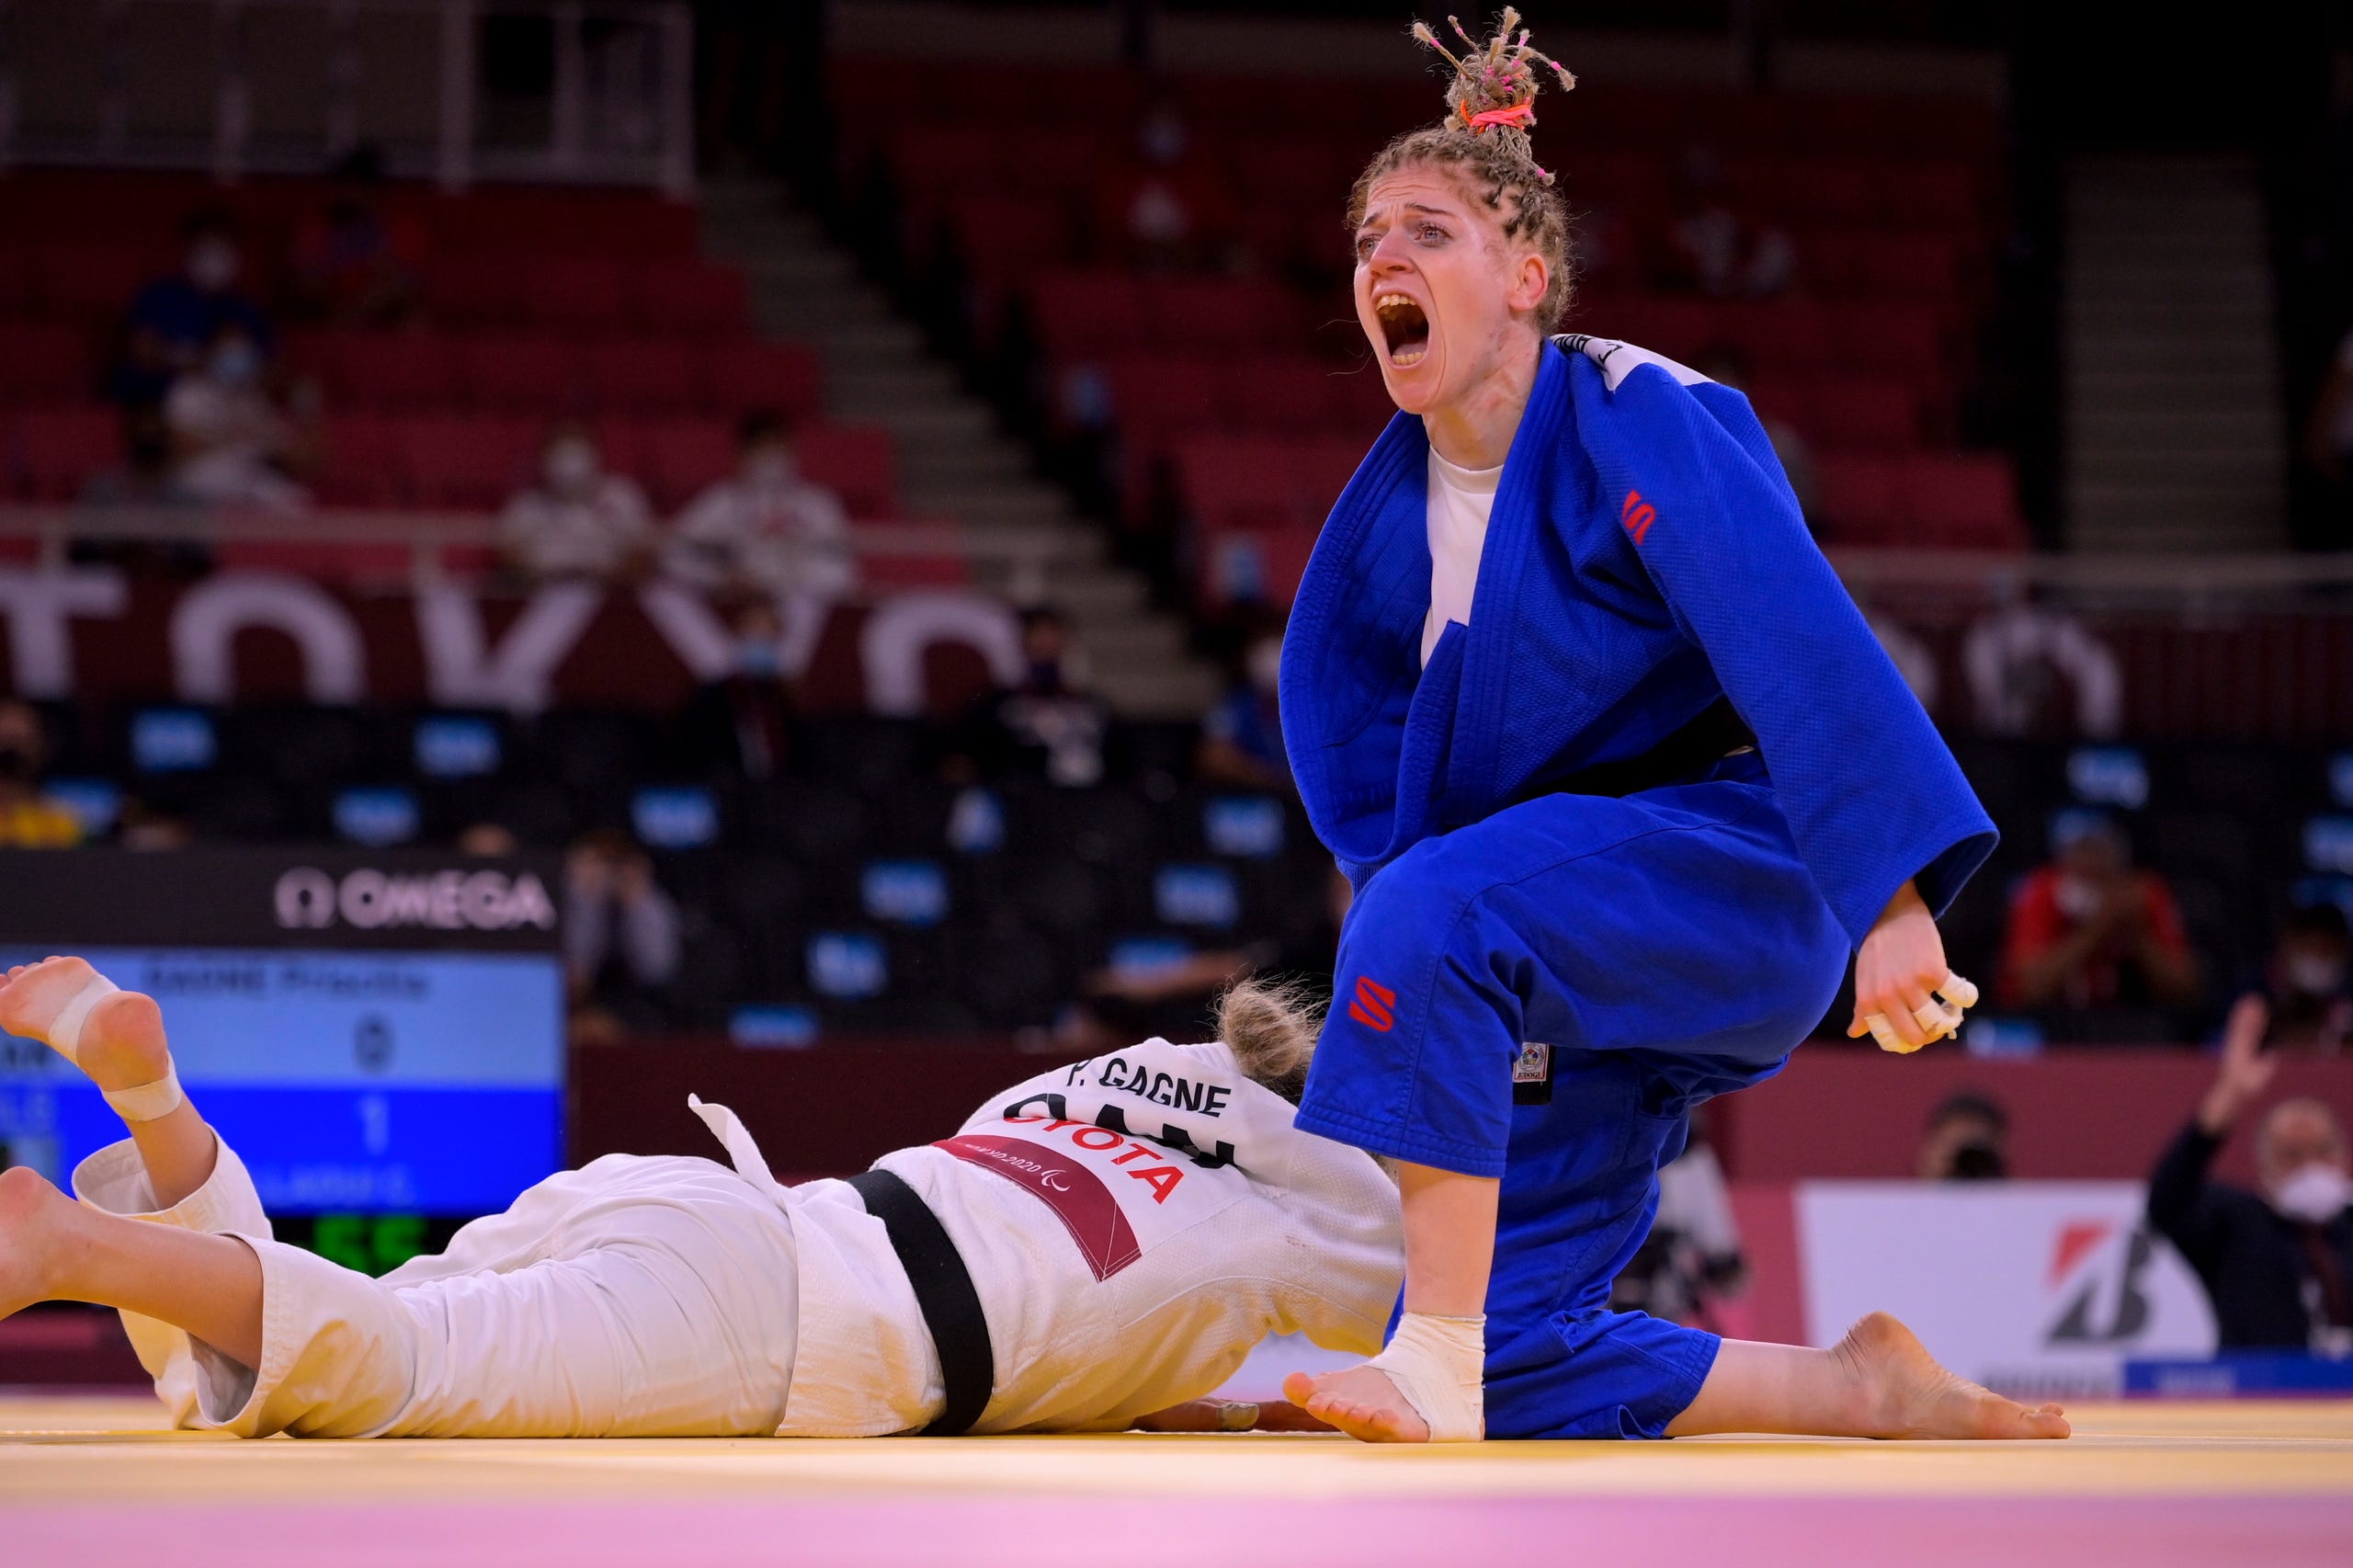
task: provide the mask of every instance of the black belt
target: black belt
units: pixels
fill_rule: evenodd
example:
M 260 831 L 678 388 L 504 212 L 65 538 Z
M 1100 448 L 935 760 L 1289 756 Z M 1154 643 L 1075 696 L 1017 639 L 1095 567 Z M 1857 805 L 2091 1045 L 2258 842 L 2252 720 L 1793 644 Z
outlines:
M 1728 699 L 1722 698 L 1646 752 L 1633 757 L 1596 765 L 1551 780 L 1532 785 L 1514 798 L 1514 804 L 1558 793 L 1621 797 L 1680 781 L 1702 771 L 1733 752 L 1755 745 L 1755 735 Z
M 909 1279 L 940 1364 L 945 1393 L 942 1414 L 924 1430 L 924 1435 L 952 1436 L 964 1434 L 982 1417 L 995 1388 L 993 1349 L 982 1307 L 968 1270 L 937 1216 L 905 1181 L 887 1170 L 872 1169 L 848 1179 L 871 1214 L 881 1220 Z

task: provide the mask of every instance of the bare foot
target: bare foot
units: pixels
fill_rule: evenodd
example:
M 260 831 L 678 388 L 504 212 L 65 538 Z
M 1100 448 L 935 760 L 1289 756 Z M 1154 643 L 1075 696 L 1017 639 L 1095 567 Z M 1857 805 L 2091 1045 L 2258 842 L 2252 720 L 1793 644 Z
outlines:
M 76 1051 L 77 1064 L 99 1088 L 119 1091 L 161 1081 L 168 1072 L 168 1049 L 158 1006 L 142 993 L 117 992 L 102 997 L 85 1017 Z M 37 964 L 12 967 L 0 981 L 0 1030 L 48 1043 L 50 1025 L 97 973 L 85 960 L 74 957 L 51 957 Z
M 1390 1377 L 1373 1368 L 1362 1365 L 1315 1377 L 1295 1372 L 1287 1377 L 1282 1387 L 1286 1399 L 1307 1414 L 1362 1441 L 1388 1443 L 1427 1443 L 1430 1435 L 1427 1424 L 1401 1395 Z
M 1832 1351 L 1856 1376 L 1862 1403 L 1859 1428 L 1869 1435 L 1890 1438 L 1988 1439 L 2064 1438 L 2072 1432 L 2062 1407 L 2050 1403 L 2032 1409 L 1966 1381 L 1939 1364 L 1904 1324 L 1886 1312 L 1872 1312 L 1858 1322 Z
M 55 1221 L 61 1207 L 70 1210 L 73 1201 L 28 1166 L 0 1170 L 0 1320 L 34 1303 L 51 1299 L 51 1252 Z

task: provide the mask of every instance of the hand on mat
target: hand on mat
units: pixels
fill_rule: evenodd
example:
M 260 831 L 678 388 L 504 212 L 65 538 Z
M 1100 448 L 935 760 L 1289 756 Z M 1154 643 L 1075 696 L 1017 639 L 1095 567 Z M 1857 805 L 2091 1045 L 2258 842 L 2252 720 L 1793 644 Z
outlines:
M 1279 1400 L 1256 1403 L 1200 1399 L 1140 1416 L 1134 1424 L 1135 1429 L 1151 1432 L 1206 1433 L 1242 1431 L 1298 1432 L 1331 1432 L 1334 1428 L 1288 1402 Z
M 1855 974 L 1856 1006 L 1847 1036 L 1872 1035 L 1883 1050 L 1905 1054 L 1958 1031 L 1964 1009 L 1977 1001 L 1975 986 L 1951 972 L 1932 916 L 1912 883 L 1907 881 L 1891 901 L 1858 952 Z

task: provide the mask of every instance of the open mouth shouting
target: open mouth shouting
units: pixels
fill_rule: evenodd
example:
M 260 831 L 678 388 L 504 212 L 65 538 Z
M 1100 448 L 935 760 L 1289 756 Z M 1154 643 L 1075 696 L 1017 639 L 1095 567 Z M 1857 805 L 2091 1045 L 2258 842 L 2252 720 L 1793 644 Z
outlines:
M 1377 293 L 1373 301 L 1374 312 L 1381 328 L 1390 366 L 1404 369 L 1419 363 L 1427 355 L 1430 333 L 1429 321 L 1422 305 L 1404 292 L 1386 289 Z

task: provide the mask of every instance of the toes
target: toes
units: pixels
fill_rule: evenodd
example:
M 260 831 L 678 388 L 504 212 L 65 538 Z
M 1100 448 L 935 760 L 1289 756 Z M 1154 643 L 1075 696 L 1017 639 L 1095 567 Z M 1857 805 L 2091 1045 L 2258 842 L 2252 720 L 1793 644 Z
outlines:
M 1285 1378 L 1282 1384 L 1283 1396 L 1293 1404 L 1304 1406 L 1316 1395 L 1315 1379 L 1302 1372 L 1292 1372 Z

